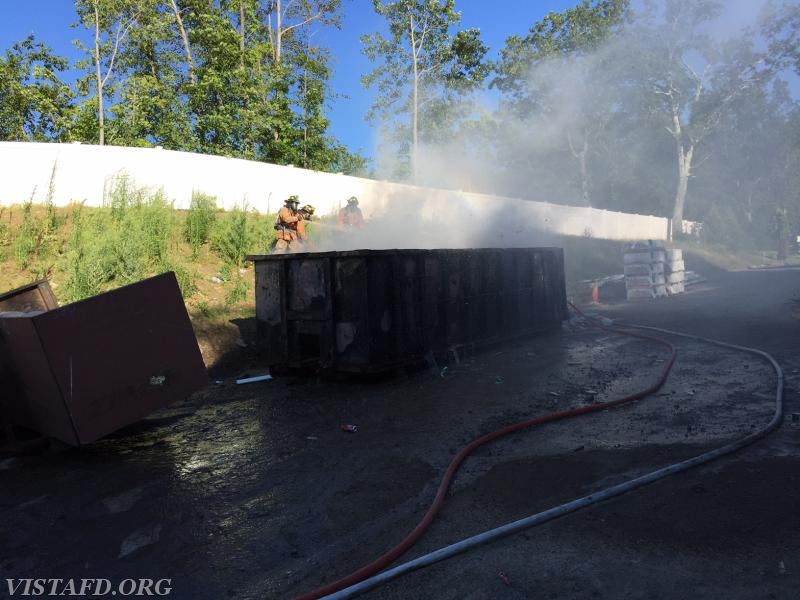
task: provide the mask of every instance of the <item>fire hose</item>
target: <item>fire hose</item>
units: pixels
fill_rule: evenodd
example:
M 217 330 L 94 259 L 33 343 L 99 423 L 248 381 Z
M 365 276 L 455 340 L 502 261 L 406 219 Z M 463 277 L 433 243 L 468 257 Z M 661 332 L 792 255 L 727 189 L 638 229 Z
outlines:
M 783 412 L 783 372 L 773 357 L 760 350 L 660 328 L 631 325 L 627 327 L 685 338 L 756 355 L 770 363 L 777 375 L 774 416 L 766 426 L 744 437 L 686 460 L 675 463 L 640 476 L 524 518 L 481 533 L 381 572 L 411 547 L 423 534 L 443 504 L 447 490 L 461 463 L 470 453 L 483 444 L 516 431 L 530 427 L 607 409 L 640 399 L 658 390 L 664 383 L 676 358 L 676 349 L 670 342 L 658 337 L 605 326 L 594 323 L 598 328 L 631 337 L 653 341 L 669 348 L 670 353 L 656 381 L 644 390 L 610 401 L 552 413 L 505 427 L 476 438 L 464 447 L 452 460 L 442 479 L 433 503 L 420 522 L 399 544 L 374 561 L 339 580 L 299 597 L 298 600 L 351 598 L 410 572 L 446 559 L 476 547 L 639 488 L 673 474 L 679 473 L 737 451 L 761 439 L 779 426 Z M 576 312 L 585 317 L 577 307 L 570 305 Z

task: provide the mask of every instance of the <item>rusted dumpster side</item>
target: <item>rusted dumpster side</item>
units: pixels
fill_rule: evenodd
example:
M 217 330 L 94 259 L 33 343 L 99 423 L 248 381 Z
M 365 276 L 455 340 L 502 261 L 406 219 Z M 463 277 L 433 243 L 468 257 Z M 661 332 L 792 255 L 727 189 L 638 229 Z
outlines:
M 414 362 L 431 353 L 444 352 L 454 348 L 497 342 L 557 327 L 567 314 L 562 250 L 557 248 L 521 248 L 515 249 L 423 250 L 374 250 L 247 257 L 255 263 L 257 332 L 260 348 L 267 364 L 296 367 L 311 365 L 343 371 L 379 371 Z
M 186 396 L 207 384 L 207 375 L 174 273 L 161 275 L 56 309 L 32 316 L 0 318 L 0 344 L 4 346 L 18 390 L 14 397 L 4 396 L 5 411 L 12 422 L 74 445 L 89 443 L 135 421 L 154 410 Z
M 5 312 L 31 312 L 38 311 L 42 312 L 58 308 L 58 304 L 50 286 L 48 280 L 39 280 L 0 294 L 0 313 Z

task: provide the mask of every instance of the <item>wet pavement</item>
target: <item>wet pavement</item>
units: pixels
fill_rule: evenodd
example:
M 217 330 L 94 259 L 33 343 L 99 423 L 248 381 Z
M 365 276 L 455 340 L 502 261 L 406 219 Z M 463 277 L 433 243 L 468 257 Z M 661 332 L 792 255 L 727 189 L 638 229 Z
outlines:
M 379 379 L 325 381 L 284 378 L 237 387 L 231 378 L 88 447 L 0 458 L 0 574 L 5 578 L 171 579 L 171 596 L 181 598 L 290 598 L 351 572 L 392 547 L 412 529 L 432 500 L 442 472 L 460 447 L 478 435 L 533 416 L 617 397 L 649 384 L 667 354 L 659 345 L 578 326 L 552 334 L 459 357 L 460 361 Z M 791 424 L 787 423 L 769 439 L 732 456 L 419 571 L 366 594 L 364 598 L 798 598 L 800 586 L 800 428 Z M 754 357 L 678 339 L 679 358 L 665 387 L 656 395 L 627 406 L 523 431 L 481 448 L 462 465 L 441 514 L 406 559 L 698 453 L 766 425 L 773 411 L 774 376 L 768 364 Z M 792 316 L 792 298 L 800 295 L 800 270 L 768 273 L 712 273 L 705 288 L 685 295 L 648 303 L 600 307 L 602 315 L 753 345 L 773 353 L 787 372 L 787 415 L 800 411 L 800 322 Z M 342 432 L 341 424 L 358 425 L 357 433 Z

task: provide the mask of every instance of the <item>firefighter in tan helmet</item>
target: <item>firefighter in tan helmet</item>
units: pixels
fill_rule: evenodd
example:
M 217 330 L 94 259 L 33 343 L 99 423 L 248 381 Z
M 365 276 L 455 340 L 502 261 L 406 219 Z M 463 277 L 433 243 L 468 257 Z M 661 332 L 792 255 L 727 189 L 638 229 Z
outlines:
M 350 227 L 362 227 L 364 223 L 363 215 L 358 205 L 359 204 L 358 200 L 355 196 L 351 196 L 347 201 L 347 205 L 339 211 L 337 218 L 337 223 L 339 226 Z
M 285 201 L 285 205 L 279 210 L 275 227 L 277 231 L 277 240 L 273 253 L 298 252 L 306 251 L 309 244 L 309 238 L 305 222 L 312 220 L 315 208 L 309 204 L 299 208 L 299 199 L 297 195 L 292 195 Z

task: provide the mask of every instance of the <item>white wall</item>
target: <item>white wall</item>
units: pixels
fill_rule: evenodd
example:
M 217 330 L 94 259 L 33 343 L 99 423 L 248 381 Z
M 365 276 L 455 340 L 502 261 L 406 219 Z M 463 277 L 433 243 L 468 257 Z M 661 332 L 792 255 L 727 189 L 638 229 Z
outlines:
M 116 177 L 126 173 L 138 186 L 162 188 L 178 209 L 188 207 L 194 189 L 217 196 L 218 204 L 228 209 L 243 202 L 261 212 L 275 212 L 290 194 L 299 194 L 301 203 L 314 204 L 318 214 L 333 214 L 352 195 L 358 196 L 365 217 L 417 224 L 441 222 L 459 233 L 458 238 L 441 239 L 442 234 L 436 234 L 442 245 L 477 245 L 476 238 L 486 239 L 503 238 L 503 245 L 529 245 L 532 230 L 543 230 L 555 233 L 617 240 L 636 239 L 666 239 L 668 228 L 665 218 L 538 202 L 487 195 L 411 186 L 244 160 L 151 148 L 135 148 L 73 144 L 0 142 L 0 205 L 19 204 L 29 199 L 42 203 L 47 197 L 55 164 L 53 201 L 57 206 L 76 201 L 91 206 L 101 206 L 105 187 Z M 404 245 L 410 247 L 433 243 L 423 236 Z

